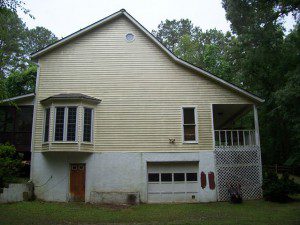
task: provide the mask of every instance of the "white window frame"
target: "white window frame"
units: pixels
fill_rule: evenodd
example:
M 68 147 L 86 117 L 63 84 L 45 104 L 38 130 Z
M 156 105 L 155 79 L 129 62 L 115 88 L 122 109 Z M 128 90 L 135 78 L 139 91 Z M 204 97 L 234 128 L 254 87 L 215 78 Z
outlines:
M 182 143 L 185 144 L 198 144 L 198 117 L 197 106 L 193 105 L 186 105 L 181 107 L 181 118 L 182 134 Z M 184 109 L 186 109 L 187 108 L 193 108 L 194 110 L 195 126 L 195 140 L 193 141 L 185 141 L 184 138 Z
M 50 139 L 50 135 L 51 119 L 51 107 L 48 107 L 44 109 L 44 118 L 43 122 L 44 120 L 43 129 L 42 142 L 45 143 L 49 143 Z M 46 122 L 47 111 L 49 108 L 49 117 L 48 132 L 48 141 L 45 141 L 45 134 L 46 128 L 46 124 L 47 120 Z
M 55 106 L 55 113 L 53 123 L 54 123 L 53 136 L 53 142 L 57 143 L 61 142 L 72 143 L 77 143 L 78 141 L 78 136 L 77 138 L 78 132 L 78 114 L 79 116 L 78 110 L 78 106 L 61 106 L 57 105 L 59 106 Z M 75 140 L 73 141 L 67 141 L 67 134 L 68 116 L 68 112 L 69 108 L 76 108 L 76 117 L 75 134 Z M 63 136 L 63 140 L 56 141 L 55 139 L 56 127 L 56 118 L 57 108 L 64 108 L 64 119 Z
M 82 121 L 82 143 L 90 144 L 94 142 L 94 108 L 90 107 L 87 107 L 83 106 Z M 91 109 L 91 138 L 90 136 L 91 140 L 90 142 L 84 141 L 84 127 L 85 113 L 85 109 Z

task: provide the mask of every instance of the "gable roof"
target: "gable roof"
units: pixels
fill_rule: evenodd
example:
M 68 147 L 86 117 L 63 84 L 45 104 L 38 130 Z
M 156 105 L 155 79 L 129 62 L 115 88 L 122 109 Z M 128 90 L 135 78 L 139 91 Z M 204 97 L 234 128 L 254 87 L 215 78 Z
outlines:
M 120 17 L 120 16 L 124 16 L 130 21 L 138 28 L 151 40 L 162 50 L 173 60 L 177 63 L 185 67 L 203 75 L 226 87 L 227 87 L 245 96 L 258 103 L 264 102 L 264 99 L 261 98 L 239 87 L 216 76 L 208 72 L 185 61 L 181 59 L 176 56 L 168 49 L 164 45 L 158 41 L 154 35 L 153 35 L 144 27 L 128 13 L 125 9 L 121 9 L 121 10 L 90 25 L 82 29 L 77 31 L 62 39 L 36 52 L 31 54 L 31 59 L 37 59 L 41 56 L 58 47 L 69 42 L 74 39 L 108 22 Z

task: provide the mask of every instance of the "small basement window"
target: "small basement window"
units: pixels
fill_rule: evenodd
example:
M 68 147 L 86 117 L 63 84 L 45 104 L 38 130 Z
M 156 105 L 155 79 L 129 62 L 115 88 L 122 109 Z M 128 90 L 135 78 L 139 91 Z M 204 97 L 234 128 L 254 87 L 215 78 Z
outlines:
M 159 173 L 149 173 L 148 176 L 148 182 L 159 182 Z
M 182 110 L 182 115 L 183 137 L 183 142 L 186 143 L 196 143 L 198 142 L 197 125 L 197 119 L 196 108 L 194 107 L 183 107 Z

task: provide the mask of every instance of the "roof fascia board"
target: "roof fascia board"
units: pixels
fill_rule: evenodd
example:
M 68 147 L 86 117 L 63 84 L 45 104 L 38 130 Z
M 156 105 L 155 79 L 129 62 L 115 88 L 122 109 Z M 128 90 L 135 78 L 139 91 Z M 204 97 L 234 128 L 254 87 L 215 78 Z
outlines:
M 30 94 L 23 95 L 10 98 L 1 100 L 0 102 L 2 103 L 7 102 L 14 101 L 27 98 L 35 96 L 35 94 L 34 93 L 30 93 Z

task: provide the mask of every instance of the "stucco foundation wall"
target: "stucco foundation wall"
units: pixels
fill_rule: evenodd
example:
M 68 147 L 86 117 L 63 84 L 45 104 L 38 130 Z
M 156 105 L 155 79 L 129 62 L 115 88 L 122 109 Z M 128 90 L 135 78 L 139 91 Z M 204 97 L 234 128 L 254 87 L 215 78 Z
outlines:
M 22 184 L 8 184 L 10 185 L 6 188 L 3 188 L 2 193 L 0 193 L 0 203 L 18 202 L 21 201 L 28 200 L 28 198 L 31 198 L 32 194 L 32 186 L 29 182 L 28 184 L 24 183 Z M 25 196 L 27 196 L 27 200 L 26 198 Z
M 32 155 L 32 170 L 31 174 L 35 187 L 35 193 L 37 198 L 48 201 L 69 201 L 69 163 L 86 163 L 86 173 L 85 200 L 88 202 L 99 202 L 93 197 L 95 192 L 101 193 L 118 192 L 139 193 L 139 199 L 143 202 L 147 202 L 147 162 L 180 162 L 199 161 L 199 172 L 204 171 L 207 175 L 209 171 L 215 173 L 214 158 L 213 151 L 202 151 L 198 152 L 182 153 L 171 152 L 173 153 L 141 152 L 118 152 L 90 153 L 74 152 L 70 153 L 62 152 L 49 152 L 45 153 L 35 152 Z M 199 189 L 198 198 L 200 202 L 204 202 L 217 201 L 216 190 L 211 190 L 207 187 L 202 190 L 199 178 Z

